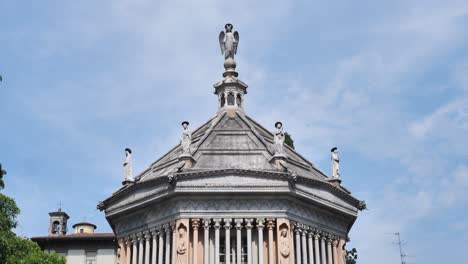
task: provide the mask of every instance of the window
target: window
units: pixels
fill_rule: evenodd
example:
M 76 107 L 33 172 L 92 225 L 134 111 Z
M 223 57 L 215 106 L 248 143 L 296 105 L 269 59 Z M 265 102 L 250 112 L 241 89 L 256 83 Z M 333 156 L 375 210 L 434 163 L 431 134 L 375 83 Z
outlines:
M 84 229 L 80 229 L 79 232 L 80 233 L 84 233 Z
M 86 252 L 86 264 L 96 264 L 96 252 Z
M 60 223 L 58 221 L 54 221 L 52 225 L 52 234 L 58 234 L 60 231 Z
M 238 107 L 242 107 L 242 99 L 240 94 L 237 94 L 237 100 L 236 98 L 237 104 Z
M 234 95 L 233 93 L 229 93 L 227 97 L 227 101 L 228 105 L 234 105 L 234 101 L 235 101 Z

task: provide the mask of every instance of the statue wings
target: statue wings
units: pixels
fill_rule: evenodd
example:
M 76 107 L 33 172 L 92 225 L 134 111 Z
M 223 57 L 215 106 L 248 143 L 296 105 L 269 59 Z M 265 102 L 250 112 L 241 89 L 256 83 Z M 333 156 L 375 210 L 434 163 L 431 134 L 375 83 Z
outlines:
M 237 41 L 235 41 L 233 46 L 234 52 L 234 54 L 237 54 L 237 49 L 239 41 L 239 34 L 236 30 L 233 34 L 234 38 Z
M 221 31 L 219 35 L 219 42 L 222 56 L 224 53 L 224 44 L 225 32 L 223 31 Z

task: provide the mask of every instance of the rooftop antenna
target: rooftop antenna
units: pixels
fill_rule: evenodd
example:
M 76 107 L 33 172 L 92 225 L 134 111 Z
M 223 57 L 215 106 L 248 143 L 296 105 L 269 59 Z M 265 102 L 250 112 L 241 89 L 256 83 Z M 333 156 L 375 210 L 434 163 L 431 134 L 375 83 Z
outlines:
M 401 238 L 399 231 L 394 233 L 387 233 L 385 234 L 393 235 L 397 237 L 397 241 L 391 244 L 398 245 L 399 249 L 401 264 L 410 264 L 410 263 L 406 261 L 407 256 L 408 257 L 412 257 L 414 256 L 410 256 L 404 253 L 403 248 L 402 246 L 406 244 L 406 241 L 402 241 Z

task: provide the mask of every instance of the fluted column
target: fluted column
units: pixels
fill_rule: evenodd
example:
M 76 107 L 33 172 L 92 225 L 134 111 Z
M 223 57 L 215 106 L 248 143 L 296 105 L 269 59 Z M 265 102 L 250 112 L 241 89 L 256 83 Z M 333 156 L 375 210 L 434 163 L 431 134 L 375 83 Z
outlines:
M 253 219 L 245 219 L 246 224 L 245 226 L 247 233 L 247 264 L 252 264 L 252 230 L 253 224 L 252 226 Z
M 126 249 L 126 259 L 125 264 L 131 264 L 131 258 L 132 254 L 131 247 L 131 239 L 130 237 L 126 237 L 125 239 Z
M 157 230 L 156 229 L 152 229 L 151 231 L 152 239 L 152 249 L 151 264 L 156 264 L 157 262 L 157 243 L 158 235 L 159 235 Z
M 235 219 L 236 235 L 236 252 L 237 258 L 236 256 L 237 264 L 241 264 L 241 253 L 242 243 L 241 245 L 242 237 L 241 238 L 242 225 L 243 219 Z
M 170 264 L 171 262 L 171 225 L 169 224 L 165 224 L 164 228 L 165 230 L 165 236 L 166 234 L 165 243 L 165 264 Z
M 192 264 L 198 264 L 198 232 L 200 221 L 200 219 L 191 219 L 191 223 L 193 232 L 193 259 Z
M 139 240 L 138 247 L 138 264 L 143 264 L 143 260 L 144 246 L 144 237 L 143 233 L 138 233 L 138 242 Z
M 211 219 L 203 219 L 204 237 L 204 264 L 209 264 L 209 258 L 210 260 L 209 251 L 209 232 Z
M 260 264 L 264 264 L 264 260 L 263 243 L 263 236 L 264 222 L 265 222 L 263 218 L 258 218 L 256 219 L 258 234 L 258 263 Z
M 144 264 L 149 264 L 150 262 L 150 245 L 151 235 L 149 231 L 146 231 L 144 234 L 145 245 L 144 250 Z
M 232 219 L 223 219 L 224 223 L 225 233 L 225 263 L 227 264 L 231 264 L 230 251 L 231 251 L 230 240 L 230 235 L 231 223 Z
M 220 260 L 220 237 L 221 219 L 213 219 L 215 232 L 215 264 L 219 264 Z
M 132 264 L 137 264 L 137 260 L 138 252 L 137 247 L 138 241 L 136 236 L 135 234 L 132 238 Z
M 332 246 L 331 248 L 332 240 L 330 236 L 327 239 L 327 262 L 328 264 L 332 264 L 333 263 L 332 256 Z
M 333 264 L 339 264 L 338 256 L 337 251 L 338 244 L 338 240 L 339 239 L 335 238 L 332 243 L 333 255 Z
M 157 264 L 163 264 L 164 240 L 164 230 L 161 226 L 161 229 L 159 231 L 159 239 L 158 256 L 158 260 Z
M 325 243 L 326 237 L 326 235 L 322 233 L 321 236 L 320 240 L 321 258 L 321 264 L 327 264 L 326 251 L 325 247 L 326 247 Z M 329 264 L 331 264 L 330 262 Z
M 309 263 L 311 264 L 315 264 L 314 261 L 313 243 L 312 239 L 313 235 L 313 234 L 312 230 L 309 230 L 308 237 L 308 251 Z
M 304 229 L 302 231 L 302 238 L 301 242 L 302 248 L 302 252 L 303 264 L 308 264 L 307 253 L 307 241 L 306 236 L 307 238 L 307 231 L 305 226 Z
M 273 231 L 275 227 L 275 219 L 267 219 L 268 238 L 268 254 L 269 264 L 274 264 L 274 255 L 276 251 L 275 252 L 274 245 L 274 235 Z
M 321 264 L 320 259 L 320 253 L 319 240 L 320 236 L 318 232 L 315 232 L 314 237 L 313 235 L 314 240 L 315 256 L 315 264 Z
M 296 243 L 295 247 L 296 251 L 296 262 L 297 264 L 301 264 L 302 259 L 301 256 L 301 240 L 300 236 L 302 232 L 302 227 L 301 229 L 300 225 L 296 224 L 295 229 L 295 237 Z

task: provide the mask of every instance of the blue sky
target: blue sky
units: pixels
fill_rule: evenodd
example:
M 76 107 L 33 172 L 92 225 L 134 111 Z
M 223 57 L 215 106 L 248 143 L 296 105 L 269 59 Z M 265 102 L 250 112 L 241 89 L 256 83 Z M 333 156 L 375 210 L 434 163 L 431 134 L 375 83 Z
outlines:
M 386 233 L 401 232 L 411 263 L 460 263 L 468 249 L 468 93 L 468 3 L 464 1 L 219 1 L 212 0 L 185 1 L 114 0 L 110 1 L 0 1 L 0 73 L 4 79 L 0 86 L 1 105 L 0 160 L 7 171 L 5 193 L 15 197 L 22 211 L 17 233 L 26 236 L 47 234 L 48 214 L 61 201 L 72 223 L 85 220 L 97 223 L 99 232 L 110 231 L 102 213 L 95 210 L 96 204 L 119 188 L 122 178 L 123 149 L 128 146 L 134 150 L 135 172 L 141 171 L 178 142 L 181 120 L 189 120 L 195 128 L 215 114 L 217 101 L 211 85 L 220 80 L 223 69 L 216 38 L 226 22 L 232 22 L 241 35 L 237 59 L 240 78 L 250 85 L 245 103 L 246 113 L 270 129 L 280 119 L 295 141 L 296 149 L 322 170 L 329 173 L 329 148 L 335 144 L 340 148 L 343 184 L 357 197 L 367 201 L 369 209 L 361 213 L 350 234 L 349 246 L 358 248 L 360 264 L 399 263 L 398 249 L 392 243 L 395 239 Z

